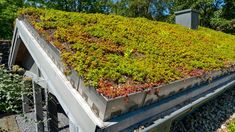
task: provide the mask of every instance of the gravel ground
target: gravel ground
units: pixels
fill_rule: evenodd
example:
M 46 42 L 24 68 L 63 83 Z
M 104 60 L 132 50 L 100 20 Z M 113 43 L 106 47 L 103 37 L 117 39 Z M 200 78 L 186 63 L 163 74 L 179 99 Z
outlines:
M 230 119 L 235 117 L 233 115 L 235 112 L 235 88 L 234 88 L 227 91 L 221 95 L 203 105 L 196 110 L 195 111 L 179 120 L 176 120 L 173 124 L 171 130 L 171 132 L 215 132 L 213 131 L 220 132 L 224 132 L 228 131 L 226 129 L 228 120 L 232 120 Z
M 17 114 L 16 119 L 20 132 L 36 132 L 33 118 L 34 117 L 34 113 L 32 111 L 31 113 L 27 113 L 26 116 L 18 115 Z M 67 117 L 62 113 L 58 113 L 59 127 L 59 132 L 69 132 L 69 121 Z M 26 118 L 26 119 L 24 118 L 25 116 Z M 46 117 L 45 115 L 44 117 Z M 47 131 L 46 129 L 45 131 Z
M 0 132 L 6 132 L 4 131 L 11 132 L 19 132 L 18 125 L 15 119 L 15 115 L 9 114 L 5 114 L 7 113 L 0 115 Z

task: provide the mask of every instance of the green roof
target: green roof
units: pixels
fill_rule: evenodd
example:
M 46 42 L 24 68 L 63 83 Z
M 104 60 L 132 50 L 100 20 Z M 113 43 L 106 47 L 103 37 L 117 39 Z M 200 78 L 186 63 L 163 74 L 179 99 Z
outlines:
M 76 70 L 79 75 L 83 77 L 86 84 L 96 87 L 97 91 L 108 97 L 116 97 L 138 91 L 161 84 L 193 76 L 198 76 L 212 70 L 218 70 L 224 67 L 231 66 L 235 61 L 235 36 L 216 31 L 206 28 L 201 27 L 197 30 L 192 30 L 179 25 L 153 21 L 143 18 L 129 18 L 116 15 L 92 14 L 66 12 L 55 10 L 48 10 L 31 8 L 21 9 L 20 12 L 35 28 L 45 39 L 56 46 L 61 52 L 61 57 L 67 68 Z

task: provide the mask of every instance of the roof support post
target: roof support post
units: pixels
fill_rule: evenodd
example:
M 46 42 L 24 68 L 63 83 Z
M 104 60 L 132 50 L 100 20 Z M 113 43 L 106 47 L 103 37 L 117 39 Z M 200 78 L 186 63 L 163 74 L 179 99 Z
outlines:
M 22 106 L 23 112 L 24 114 L 29 112 L 30 110 L 29 104 L 29 100 L 26 94 L 22 94 Z
M 36 132 L 44 132 L 44 128 L 43 115 L 42 98 L 42 88 L 37 84 L 33 81 L 32 80 L 33 91 L 34 105 L 35 115 L 35 119 L 36 123 L 35 121 Z
M 46 102 L 47 114 L 47 120 L 48 118 L 47 123 L 48 131 L 53 132 L 59 131 L 58 124 L 58 118 L 57 105 L 58 103 L 56 99 L 51 93 L 47 92 L 46 95 L 47 93 L 46 98 L 46 100 L 47 104 Z
M 28 113 L 28 111 L 29 113 L 31 108 L 30 105 L 30 98 L 27 96 L 32 96 L 28 94 L 33 91 L 32 90 L 31 88 L 29 89 L 24 89 L 29 87 L 26 87 L 21 90 L 24 91 L 22 95 L 22 109 L 24 114 Z M 25 81 L 24 84 L 27 86 L 31 86 L 32 80 L 27 80 L 29 81 Z
M 48 109 L 47 111 L 48 107 L 48 92 L 49 94 L 48 89 L 47 87 L 44 88 L 45 102 L 46 115 L 45 126 L 45 130 L 48 131 L 49 131 L 49 125 L 48 127 L 49 122 Z

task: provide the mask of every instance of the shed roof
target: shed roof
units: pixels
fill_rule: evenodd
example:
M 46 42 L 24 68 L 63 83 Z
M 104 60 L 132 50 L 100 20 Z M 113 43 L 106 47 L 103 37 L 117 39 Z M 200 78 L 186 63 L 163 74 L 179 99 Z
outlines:
M 209 71 L 216 70 L 233 65 L 235 62 L 235 36 L 212 30 L 207 28 L 201 27 L 197 30 L 192 30 L 175 24 L 171 24 L 155 21 L 148 20 L 144 18 L 129 18 L 116 15 L 90 14 L 70 12 L 66 12 L 55 10 L 50 10 L 30 8 L 20 10 L 20 14 L 29 21 L 34 28 L 48 41 L 60 50 L 62 59 L 68 69 L 73 69 L 78 72 L 79 76 L 82 76 L 87 84 L 96 87 L 99 92 L 108 97 L 116 97 L 138 91 L 165 83 L 193 76 L 199 76 Z

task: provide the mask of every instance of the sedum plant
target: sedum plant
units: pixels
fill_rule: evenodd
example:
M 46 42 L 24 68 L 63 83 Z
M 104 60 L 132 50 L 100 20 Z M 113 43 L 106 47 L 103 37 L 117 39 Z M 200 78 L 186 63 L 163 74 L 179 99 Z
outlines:
M 61 52 L 61 57 L 67 68 L 72 69 L 78 72 L 79 76 L 82 76 L 87 84 L 96 88 L 101 93 L 110 98 L 128 94 L 165 83 L 193 76 L 198 76 L 212 70 L 220 70 L 221 68 L 233 65 L 235 61 L 235 36 L 212 30 L 207 28 L 201 27 L 197 30 L 193 30 L 174 24 L 170 24 L 156 21 L 152 21 L 144 18 L 129 18 L 116 15 L 92 14 L 69 12 L 31 8 L 27 8 L 22 10 L 18 13 L 29 22 L 45 39 L 58 48 Z

